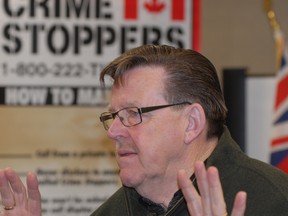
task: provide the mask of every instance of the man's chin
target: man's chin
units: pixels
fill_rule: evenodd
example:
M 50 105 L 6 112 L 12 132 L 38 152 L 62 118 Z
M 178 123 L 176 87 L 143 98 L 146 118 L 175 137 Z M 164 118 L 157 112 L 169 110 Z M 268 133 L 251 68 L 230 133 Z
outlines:
M 120 170 L 120 174 L 119 174 L 122 184 L 128 187 L 131 187 L 136 188 L 138 184 L 139 185 L 141 181 L 139 177 L 140 176 L 135 173 L 136 172 L 125 170 Z

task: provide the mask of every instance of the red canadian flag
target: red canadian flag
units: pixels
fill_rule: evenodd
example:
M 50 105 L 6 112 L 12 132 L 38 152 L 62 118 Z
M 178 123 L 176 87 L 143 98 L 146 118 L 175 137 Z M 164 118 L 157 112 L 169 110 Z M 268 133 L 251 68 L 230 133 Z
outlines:
M 171 2 L 171 20 L 184 20 L 184 12 L 185 4 L 184 0 L 170 0 Z M 138 11 L 139 9 L 138 4 L 138 0 L 125 0 L 125 2 L 124 15 L 125 19 L 137 19 L 138 17 Z M 166 1 L 162 2 L 158 0 L 153 0 L 151 1 L 146 1 L 143 5 L 144 9 L 151 13 L 160 13 L 166 6 L 165 2 Z
M 174 22 L 183 23 L 187 22 L 192 21 L 191 25 L 192 35 L 193 33 L 192 40 L 192 48 L 197 51 L 200 51 L 200 39 L 201 35 L 200 34 L 201 30 L 200 21 L 201 14 L 200 13 L 201 9 L 200 5 L 201 0 L 190 0 L 192 5 L 192 9 L 187 11 L 188 4 L 190 5 L 188 0 L 123 0 L 124 6 L 124 16 L 123 16 L 125 20 L 135 21 L 139 21 L 140 12 L 145 10 L 148 13 L 161 15 L 163 11 L 168 12 L 170 17 L 169 21 Z M 189 14 L 186 12 L 189 11 Z M 191 21 L 190 18 L 190 14 L 191 16 Z

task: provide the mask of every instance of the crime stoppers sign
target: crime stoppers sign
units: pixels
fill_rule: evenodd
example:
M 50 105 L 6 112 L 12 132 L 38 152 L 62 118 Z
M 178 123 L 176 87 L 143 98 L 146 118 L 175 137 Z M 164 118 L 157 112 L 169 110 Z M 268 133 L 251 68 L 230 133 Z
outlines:
M 108 139 L 98 116 L 106 109 L 111 88 L 108 84 L 105 88 L 99 84 L 99 74 L 105 65 L 126 50 L 144 44 L 166 44 L 178 47 L 199 49 L 199 0 L 41 0 L 0 0 L 0 131 L 0 160 L 1 168 L 13 167 L 25 182 L 25 174 L 29 171 L 34 171 L 38 175 L 42 199 L 42 216 L 87 216 L 121 186 L 119 179 L 113 144 Z
M 24 84 L 63 85 L 78 85 L 96 85 L 100 69 L 114 58 L 126 50 L 142 44 L 167 44 L 179 47 L 199 49 L 199 0 L 194 1 L 190 0 L 20 0 L 2 0 L 0 10 L 0 30 L 2 36 L 0 40 L 0 84 L 15 84 L 20 85 Z

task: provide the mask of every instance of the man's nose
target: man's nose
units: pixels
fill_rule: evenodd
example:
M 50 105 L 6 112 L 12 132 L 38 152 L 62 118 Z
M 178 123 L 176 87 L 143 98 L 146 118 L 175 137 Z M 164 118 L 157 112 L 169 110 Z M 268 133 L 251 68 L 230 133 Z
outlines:
M 124 134 L 126 128 L 120 120 L 118 116 L 116 116 L 109 128 L 107 132 L 108 137 L 111 139 L 115 139 L 119 136 Z

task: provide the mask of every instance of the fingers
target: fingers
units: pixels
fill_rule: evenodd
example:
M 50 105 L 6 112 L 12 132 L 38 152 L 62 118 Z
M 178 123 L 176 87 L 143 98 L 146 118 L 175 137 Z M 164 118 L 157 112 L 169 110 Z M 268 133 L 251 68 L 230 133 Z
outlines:
M 22 182 L 20 178 L 13 169 L 5 169 L 5 175 L 8 182 L 11 188 L 10 191 L 11 191 L 10 196 L 12 193 L 12 198 L 13 198 L 15 203 L 13 204 L 16 205 L 17 203 L 17 207 L 22 206 L 26 207 L 27 203 L 26 200 L 26 196 L 27 198 L 25 187 Z
M 237 193 L 235 198 L 232 212 L 231 216 L 243 216 L 245 212 L 246 206 L 247 196 L 246 192 L 245 192 L 242 191 Z
M 36 174 L 29 172 L 27 175 L 26 182 L 27 182 L 28 200 L 28 211 L 31 212 L 32 215 L 41 215 L 41 197 L 39 189 L 39 186 Z
M 41 197 L 37 178 L 35 174 L 31 172 L 27 174 L 26 180 L 27 184 L 27 193 L 25 187 L 20 178 L 13 169 L 8 168 L 4 170 L 0 170 L 0 193 L 2 200 L 2 205 L 5 207 L 15 207 L 9 210 L 9 216 L 13 210 L 13 215 L 19 215 L 40 216 L 41 214 Z M 7 215 L 5 214 L 0 214 L 1 215 Z
M 191 181 L 184 170 L 180 170 L 178 173 L 178 181 L 179 185 L 187 203 L 187 205 L 190 215 L 196 215 L 194 216 L 201 215 L 202 215 L 202 213 L 201 198 L 198 193 L 194 187 Z
M 10 207 L 15 205 L 14 197 L 10 187 L 9 181 L 5 173 L 7 172 L 11 172 L 11 169 L 8 168 L 4 170 L 0 170 L 0 192 L 1 196 L 2 204 L 4 207 Z
M 219 173 L 216 167 L 209 167 L 207 171 L 209 186 L 210 195 L 211 201 L 211 206 L 213 214 L 218 215 L 224 215 L 226 212 L 226 204 L 224 198 L 223 192 L 220 180 Z
M 223 192 L 220 180 L 218 171 L 216 167 L 209 167 L 207 171 L 204 164 L 204 163 L 199 161 L 195 163 L 195 174 L 197 179 L 197 183 L 201 196 L 203 212 L 203 215 L 225 215 L 226 213 L 226 204 L 224 199 Z
M 195 163 L 195 175 L 197 180 L 197 184 L 201 195 L 202 207 L 203 211 L 203 215 L 212 215 L 211 208 L 212 203 L 211 205 L 210 191 L 207 173 L 206 170 L 204 163 L 199 161 Z
M 190 215 L 206 215 L 208 216 L 213 215 L 220 216 L 227 215 L 226 208 L 226 204 L 224 199 L 223 192 L 217 168 L 211 166 L 207 171 L 203 162 L 195 162 L 195 174 L 197 181 L 197 183 L 201 196 L 198 193 L 194 187 L 191 181 L 184 170 L 179 170 L 178 177 L 179 185 L 182 191 L 186 201 Z M 240 194 L 237 201 L 237 205 L 240 213 L 240 209 L 242 210 L 241 200 L 243 204 L 243 198 Z M 245 214 L 236 214 L 232 216 L 242 216 Z

